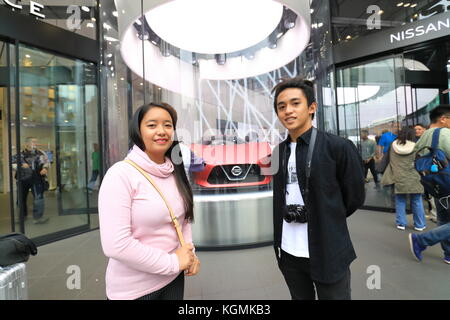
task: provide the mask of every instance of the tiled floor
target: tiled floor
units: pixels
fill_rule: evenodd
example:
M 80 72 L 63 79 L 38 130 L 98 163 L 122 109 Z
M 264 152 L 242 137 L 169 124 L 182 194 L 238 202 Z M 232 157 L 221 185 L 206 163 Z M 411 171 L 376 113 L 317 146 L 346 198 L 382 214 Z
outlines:
M 411 228 L 403 232 L 395 229 L 394 214 L 361 210 L 350 217 L 348 222 L 351 235 L 358 258 L 351 266 L 352 276 L 352 299 L 450 299 L 450 287 L 449 266 L 442 261 L 442 251 L 439 245 L 427 249 L 424 253 L 424 262 L 417 263 L 410 254 L 407 235 Z M 98 230 L 81 235 L 40 247 L 38 255 L 30 258 L 27 267 L 29 282 L 29 299 L 105 299 L 105 290 L 104 275 L 108 259 L 102 253 Z M 290 295 L 276 264 L 272 246 L 261 248 L 215 252 L 197 252 L 202 262 L 202 270 L 197 276 L 186 278 L 185 299 L 260 300 L 290 299 Z M 381 277 L 380 289 L 368 289 L 367 283 L 374 283 L 370 265 L 379 268 Z M 69 266 L 78 266 L 81 274 L 80 289 L 67 289 L 72 285 L 76 285 Z M 429 221 L 428 228 L 435 227 L 433 223 Z

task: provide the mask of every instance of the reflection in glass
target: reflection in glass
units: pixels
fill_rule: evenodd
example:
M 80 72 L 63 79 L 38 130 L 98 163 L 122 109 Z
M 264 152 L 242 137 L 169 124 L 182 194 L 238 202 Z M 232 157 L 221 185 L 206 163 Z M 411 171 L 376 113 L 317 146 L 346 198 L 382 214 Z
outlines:
M 41 236 L 58 231 L 88 225 L 87 159 L 86 140 L 87 136 L 86 125 L 86 110 L 94 111 L 97 104 L 97 96 L 95 82 L 95 69 L 92 64 L 47 53 L 21 44 L 19 48 L 20 114 L 20 141 L 13 140 L 13 146 L 20 145 L 20 153 L 13 151 L 18 167 L 16 178 L 17 186 L 18 204 L 24 217 L 26 235 L 33 237 Z M 28 166 L 33 168 L 31 183 L 21 180 Z M 98 141 L 98 137 L 94 137 L 93 131 L 89 138 Z M 27 158 L 19 157 L 18 154 L 30 156 Z M 24 168 L 23 162 L 27 163 Z

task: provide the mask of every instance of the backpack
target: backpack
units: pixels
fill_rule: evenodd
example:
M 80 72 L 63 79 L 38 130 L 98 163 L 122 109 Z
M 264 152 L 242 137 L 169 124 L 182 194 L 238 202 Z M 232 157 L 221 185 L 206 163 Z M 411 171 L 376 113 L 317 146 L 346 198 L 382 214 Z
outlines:
M 438 128 L 434 130 L 432 138 L 432 143 L 431 147 L 425 147 L 421 149 L 416 153 L 416 157 L 414 163 L 415 168 L 421 176 L 421 182 L 426 192 L 437 199 L 448 197 L 450 194 L 450 167 L 449 163 L 450 159 L 443 150 L 438 149 L 439 140 L 439 136 L 441 128 Z M 430 152 L 420 157 L 420 152 L 425 149 L 431 150 Z
M 22 234 L 16 233 L 13 233 L 1 236 L 0 237 L 0 267 L 4 267 L 18 263 L 24 262 L 28 261 L 30 254 L 34 256 L 37 254 L 37 248 L 34 242 Z

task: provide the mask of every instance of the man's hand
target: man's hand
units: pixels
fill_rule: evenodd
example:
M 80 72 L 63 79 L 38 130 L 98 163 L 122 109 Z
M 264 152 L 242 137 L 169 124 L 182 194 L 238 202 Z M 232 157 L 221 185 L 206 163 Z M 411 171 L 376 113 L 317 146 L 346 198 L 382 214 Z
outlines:
M 48 172 L 46 168 L 43 168 L 40 172 L 40 173 L 42 176 L 47 175 Z
M 22 168 L 29 168 L 30 166 L 26 163 L 22 163 Z

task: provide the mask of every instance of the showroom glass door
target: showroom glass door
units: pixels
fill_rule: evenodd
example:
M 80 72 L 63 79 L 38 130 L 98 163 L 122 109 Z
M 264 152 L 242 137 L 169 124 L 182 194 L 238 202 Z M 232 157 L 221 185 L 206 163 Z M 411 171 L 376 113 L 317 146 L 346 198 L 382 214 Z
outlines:
M 89 229 L 89 197 L 87 187 L 88 169 L 86 116 L 87 104 L 97 104 L 94 65 L 75 59 L 67 58 L 22 44 L 16 44 L 16 77 L 18 84 L 17 108 L 11 108 L 11 148 L 12 160 L 11 169 L 15 176 L 13 187 L 14 204 L 18 206 L 15 215 L 16 224 L 29 237 L 44 242 L 63 233 L 74 233 Z M 31 178 L 26 174 L 31 166 L 32 170 Z
M 348 138 L 356 145 L 360 152 L 364 151 L 363 158 L 371 158 L 373 153 L 381 155 L 385 150 L 377 145 L 382 134 L 389 132 L 397 134 L 401 121 L 398 109 L 404 109 L 403 102 L 404 88 L 398 84 L 402 73 L 402 57 L 394 56 L 357 65 L 337 69 L 337 91 L 339 126 L 339 135 Z M 393 195 L 391 187 L 384 187 L 375 181 L 380 181 L 382 175 L 371 170 L 378 161 L 377 157 L 365 165 L 367 171 L 365 189 L 366 187 L 366 196 L 365 207 L 389 210 L 394 209 Z M 361 139 L 361 131 L 367 131 L 367 139 Z

